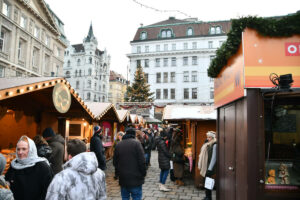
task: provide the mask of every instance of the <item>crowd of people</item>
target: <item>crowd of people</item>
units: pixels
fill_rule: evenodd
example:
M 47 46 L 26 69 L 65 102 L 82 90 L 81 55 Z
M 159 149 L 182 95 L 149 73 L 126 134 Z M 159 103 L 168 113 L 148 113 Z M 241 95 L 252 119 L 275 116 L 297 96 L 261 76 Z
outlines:
M 33 140 L 26 136 L 22 136 L 17 143 L 16 148 L 16 159 L 14 159 L 5 175 L 0 177 L 0 199 L 9 200 L 45 200 L 67 199 L 71 200 L 86 199 L 107 199 L 105 177 L 106 161 L 102 139 L 103 129 L 99 126 L 94 126 L 94 133 L 89 145 L 78 139 L 73 139 L 66 142 L 61 135 L 55 134 L 52 128 L 46 128 L 41 135 L 34 136 Z M 183 134 L 179 128 L 140 129 L 130 127 L 123 132 L 118 132 L 113 146 L 114 150 L 113 163 L 115 170 L 115 174 L 114 178 L 119 180 L 120 190 L 122 199 L 126 200 L 131 198 L 135 200 L 142 199 L 142 186 L 144 183 L 148 167 L 151 166 L 151 151 L 157 149 L 158 153 L 158 162 L 160 170 L 158 189 L 165 192 L 171 191 L 165 185 L 168 175 L 175 184 L 181 186 L 183 185 L 184 163 Z M 203 177 L 211 177 L 214 173 L 214 168 L 216 160 L 216 145 L 215 133 L 211 131 L 207 133 L 207 141 L 203 146 L 200 153 L 198 166 Z M 0 176 L 5 167 L 6 161 L 4 157 L 0 153 Z M 205 199 L 211 200 L 211 191 L 207 190 Z

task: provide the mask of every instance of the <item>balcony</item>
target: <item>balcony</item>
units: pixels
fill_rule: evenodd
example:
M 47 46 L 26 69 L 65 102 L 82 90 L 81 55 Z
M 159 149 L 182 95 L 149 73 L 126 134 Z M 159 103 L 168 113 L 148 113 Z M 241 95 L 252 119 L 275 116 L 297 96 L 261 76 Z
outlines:
M 37 73 L 38 73 L 38 67 L 32 67 L 32 70 Z
M 21 60 L 18 60 L 18 65 L 23 66 L 21 67 L 25 67 L 25 62 Z
M 7 61 L 9 57 L 8 54 L 5 53 L 0 51 L 0 57 L 6 59 Z

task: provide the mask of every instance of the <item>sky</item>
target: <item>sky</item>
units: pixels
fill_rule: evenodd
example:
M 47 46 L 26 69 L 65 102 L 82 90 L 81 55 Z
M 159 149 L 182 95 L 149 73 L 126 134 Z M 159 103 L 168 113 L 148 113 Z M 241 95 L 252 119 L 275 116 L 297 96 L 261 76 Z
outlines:
M 111 56 L 111 62 L 110 69 L 122 74 L 126 79 L 127 73 L 127 67 L 129 64 L 129 60 L 126 55 L 131 51 L 130 41 L 132 41 L 137 30 L 140 26 L 140 24 L 147 25 L 168 19 L 171 16 L 181 19 L 192 17 L 202 21 L 208 21 L 227 20 L 244 16 L 253 15 L 265 17 L 266 16 L 273 16 L 286 15 L 290 13 L 294 13 L 300 10 L 300 0 L 286 0 L 284 1 L 268 0 L 183 0 L 46 0 L 50 7 L 64 23 L 65 33 L 67 38 L 71 44 L 75 44 L 82 43 L 83 39 L 87 36 L 89 27 L 92 21 L 94 33 L 98 41 L 98 48 L 102 50 L 106 49 Z M 136 3 L 137 2 L 159 10 L 177 10 L 188 15 L 181 14 L 178 12 L 159 12 L 142 6 Z

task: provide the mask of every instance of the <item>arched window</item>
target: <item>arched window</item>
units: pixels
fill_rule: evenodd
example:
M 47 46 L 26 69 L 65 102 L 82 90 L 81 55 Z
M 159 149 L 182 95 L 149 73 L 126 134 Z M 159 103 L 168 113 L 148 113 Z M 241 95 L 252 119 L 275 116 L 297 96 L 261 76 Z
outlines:
M 70 59 L 69 61 L 68 59 L 67 66 L 70 67 L 71 61 L 70 63 Z
M 140 39 L 143 40 L 147 39 L 147 33 L 145 32 L 141 32 Z
M 167 34 L 165 30 L 164 29 L 161 33 L 161 37 L 164 38 L 166 38 Z
M 188 28 L 187 32 L 187 36 L 192 36 L 193 34 L 193 29 L 192 28 Z
M 66 78 L 70 78 L 70 71 L 66 71 Z
M 77 59 L 77 66 L 80 66 L 81 64 L 81 60 L 79 59 Z
M 216 32 L 215 27 L 211 27 L 210 30 L 210 34 L 215 34 Z
M 88 83 L 87 88 L 91 88 L 91 83 L 92 85 L 91 80 L 87 80 L 89 81 L 86 83 Z
M 76 71 L 75 69 L 75 77 L 77 77 L 78 73 L 77 69 Z
M 89 63 L 92 64 L 92 57 L 89 58 Z
M 87 98 L 85 99 L 90 100 L 91 96 L 90 92 L 87 93 Z
M 81 75 L 81 70 L 79 70 L 79 77 L 81 77 L 82 73 Z
M 167 30 L 167 38 L 170 38 L 172 35 L 172 31 L 171 30 Z
M 92 74 L 92 69 L 90 67 L 88 70 L 88 75 L 91 76 Z
M 76 81 L 76 89 L 79 89 L 80 85 L 80 81 Z
M 221 27 L 219 26 L 217 27 L 216 28 L 216 34 L 221 34 Z

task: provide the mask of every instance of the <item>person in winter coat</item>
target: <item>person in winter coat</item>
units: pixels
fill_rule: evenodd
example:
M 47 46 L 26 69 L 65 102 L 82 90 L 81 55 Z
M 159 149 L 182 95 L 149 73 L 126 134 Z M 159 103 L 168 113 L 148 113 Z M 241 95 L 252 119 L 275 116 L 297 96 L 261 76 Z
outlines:
M 124 136 L 124 132 L 120 131 L 117 133 L 116 141 L 115 139 L 113 147 L 115 151 L 116 144 L 117 145 L 121 140 L 122 142 L 122 137 Z M 117 180 L 118 179 L 118 175 L 116 171 L 116 168 L 115 170 L 115 174 L 114 179 Z
M 175 130 L 172 139 L 172 144 L 171 142 L 170 152 L 172 155 L 173 167 L 174 171 L 174 175 L 176 179 L 175 184 L 177 184 L 181 186 L 185 185 L 184 184 L 182 180 L 183 179 L 184 167 L 184 150 L 182 146 L 181 145 L 182 136 L 180 130 Z
M 117 144 L 115 150 L 113 161 L 116 171 L 119 176 L 119 184 L 121 188 L 121 195 L 123 200 L 129 200 L 131 195 L 133 200 L 142 200 L 142 186 L 144 183 L 144 179 L 146 175 L 146 167 L 145 163 L 144 152 L 141 143 L 136 139 L 136 131 L 132 128 L 128 128 L 125 135 L 123 136 L 122 141 Z
M 153 147 L 154 139 L 152 131 L 149 129 L 148 128 L 145 132 L 146 136 L 147 134 L 148 140 L 148 146 L 149 147 L 145 148 L 145 153 L 149 154 L 148 155 L 148 159 L 146 160 L 146 164 L 147 166 L 151 166 L 150 159 L 151 161 L 151 152 Z
M 210 177 L 215 174 L 215 170 L 217 154 L 217 142 L 215 134 L 215 132 L 211 131 L 209 131 L 206 133 L 207 137 L 207 141 L 201 148 L 200 154 L 199 155 L 198 168 L 200 171 L 200 175 L 206 178 L 206 177 Z M 205 188 L 206 197 L 202 200 L 211 200 L 212 198 L 212 194 L 211 190 Z
M 102 142 L 102 132 L 103 132 L 101 127 L 99 126 L 95 126 L 94 129 L 94 133 L 91 139 L 90 146 L 90 151 L 95 153 L 98 161 L 98 166 L 101 170 L 105 170 L 106 168 L 106 164 L 105 151 Z
M 6 164 L 6 159 L 1 153 L 0 155 L 0 200 L 14 200 L 13 195 L 13 194 L 10 189 L 6 181 L 5 180 L 4 176 L 2 174 L 5 168 Z
M 52 149 L 52 153 L 49 159 L 50 164 L 51 162 L 51 167 L 53 171 L 54 174 L 56 174 L 61 171 L 62 171 L 62 167 L 64 159 L 64 147 L 65 143 L 64 139 L 61 135 L 55 134 L 52 128 L 46 128 L 43 132 L 42 134 L 44 138 Z
M 49 162 L 50 157 L 52 153 L 52 149 L 51 148 L 48 144 L 46 140 L 40 135 L 36 135 L 33 139 L 33 141 L 34 141 L 37 148 L 37 153 L 39 157 L 43 157 L 47 159 Z
M 64 170 L 57 174 L 56 175 L 50 185 L 47 192 L 46 200 L 60 200 L 64 199 L 73 200 L 104 200 L 107 198 L 106 194 L 106 190 L 105 175 L 103 171 L 98 168 L 98 164 L 97 159 L 94 152 L 86 152 L 86 145 L 81 140 L 77 139 L 73 139 L 68 142 L 67 147 L 68 161 L 63 165 Z
M 17 144 L 16 152 L 16 159 L 13 160 L 10 167 L 5 175 L 5 179 L 9 182 L 11 190 L 13 193 L 15 200 L 44 200 L 46 195 L 47 189 L 53 177 L 53 174 L 48 161 L 46 158 L 38 157 L 36 148 L 35 143 L 31 139 L 26 136 L 22 136 Z
M 163 130 L 160 134 L 160 136 L 156 138 L 156 141 L 158 153 L 158 159 L 159 167 L 161 170 L 160 174 L 160 178 L 159 189 L 162 191 L 170 191 L 170 189 L 166 188 L 165 183 L 167 179 L 169 173 L 170 167 L 170 163 L 171 155 L 169 151 L 166 143 L 167 137 L 168 137 L 166 132 L 164 131 Z

